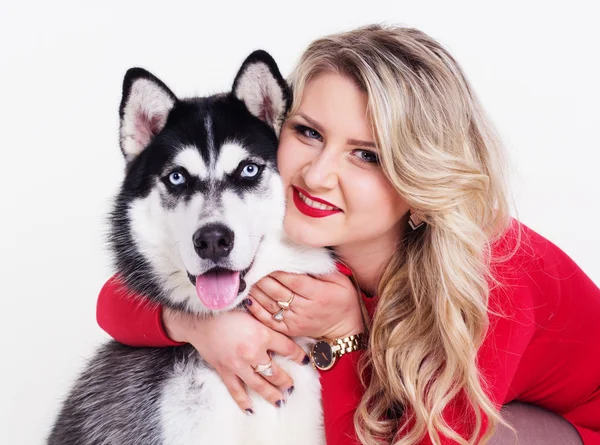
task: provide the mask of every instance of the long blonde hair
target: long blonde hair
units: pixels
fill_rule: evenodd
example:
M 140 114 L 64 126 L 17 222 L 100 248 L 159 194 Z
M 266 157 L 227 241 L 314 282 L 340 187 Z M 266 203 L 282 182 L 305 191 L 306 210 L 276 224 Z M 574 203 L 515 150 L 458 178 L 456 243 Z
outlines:
M 510 220 L 502 146 L 458 64 L 440 44 L 424 33 L 415 29 L 374 25 L 318 39 L 308 47 L 290 78 L 293 94 L 291 114 L 299 107 L 305 84 L 321 72 L 334 72 L 350 77 L 368 96 L 368 108 L 385 175 L 413 210 L 427 224 L 416 230 L 405 230 L 400 244 L 381 278 L 378 288 L 379 302 L 370 325 L 369 348 L 362 363 L 362 375 L 366 390 L 354 419 L 359 439 L 365 444 L 391 443 L 408 445 L 417 443 L 427 434 L 434 443 L 440 443 L 441 434 L 461 444 L 472 444 L 481 440 L 483 417 L 488 418 L 490 426 L 483 438 L 484 442 L 490 437 L 501 418 L 486 393 L 476 363 L 476 356 L 488 328 L 488 308 L 491 256 L 490 244 L 507 228 Z M 457 396 L 465 397 L 472 410 L 474 428 L 466 440 L 441 417 L 445 407 Z

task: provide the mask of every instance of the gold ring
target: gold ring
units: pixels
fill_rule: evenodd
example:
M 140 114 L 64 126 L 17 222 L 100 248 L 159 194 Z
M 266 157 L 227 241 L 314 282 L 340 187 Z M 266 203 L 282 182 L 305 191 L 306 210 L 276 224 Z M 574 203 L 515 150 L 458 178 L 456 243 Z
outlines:
M 278 312 L 272 315 L 272 318 L 277 321 L 283 321 L 284 316 L 283 315 L 284 309 L 280 309 Z
M 255 372 L 260 374 L 266 377 L 270 377 L 273 376 L 272 361 L 271 359 L 267 364 L 259 364 L 254 367 L 253 368 Z
M 289 309 L 295 297 L 295 295 L 293 291 L 290 298 L 287 302 L 277 301 L 278 306 L 282 309 L 284 310 Z

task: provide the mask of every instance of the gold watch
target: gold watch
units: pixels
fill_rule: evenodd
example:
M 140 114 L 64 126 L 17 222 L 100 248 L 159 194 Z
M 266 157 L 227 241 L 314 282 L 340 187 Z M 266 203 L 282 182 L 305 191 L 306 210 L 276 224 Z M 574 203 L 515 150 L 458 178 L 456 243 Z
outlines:
M 363 332 L 340 339 L 336 339 L 332 340 L 322 339 L 316 342 L 312 347 L 310 353 L 310 358 L 314 368 L 324 371 L 331 369 L 337 361 L 337 359 L 345 354 L 358 350 L 366 349 L 367 337 Z

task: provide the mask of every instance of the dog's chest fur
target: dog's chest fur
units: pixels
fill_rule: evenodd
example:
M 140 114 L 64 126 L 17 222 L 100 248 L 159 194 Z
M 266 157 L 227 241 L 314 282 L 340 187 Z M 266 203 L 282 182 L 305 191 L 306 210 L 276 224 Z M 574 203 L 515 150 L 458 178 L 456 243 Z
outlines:
M 160 398 L 160 421 L 162 425 L 164 445 L 217 444 L 225 444 L 266 445 L 325 444 L 324 437 L 319 378 L 316 371 L 310 366 L 303 366 L 277 356 L 274 360 L 292 377 L 295 387 L 293 394 L 287 397 L 285 405 L 279 408 L 273 406 L 255 394 L 251 394 L 254 415 L 250 416 L 240 410 L 233 400 L 220 378 L 213 370 L 197 363 L 176 364 L 173 375 L 166 382 Z

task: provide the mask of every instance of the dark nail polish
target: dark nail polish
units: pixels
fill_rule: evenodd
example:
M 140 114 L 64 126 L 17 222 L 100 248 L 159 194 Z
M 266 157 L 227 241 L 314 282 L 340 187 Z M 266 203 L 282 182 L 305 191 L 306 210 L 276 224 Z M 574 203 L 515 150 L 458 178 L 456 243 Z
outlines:
M 252 305 L 252 301 L 250 299 L 246 299 L 242 302 L 247 306 L 251 306 Z
M 291 386 L 287 391 L 290 396 L 294 391 L 295 387 L 293 386 Z
M 276 407 L 281 408 L 285 403 L 285 401 L 283 400 L 279 400 L 275 402 Z
M 310 359 L 308 355 L 305 355 L 305 356 L 302 362 L 303 365 L 307 365 L 309 363 Z
M 248 408 L 249 409 L 245 409 L 245 411 L 248 415 L 252 415 L 254 414 L 253 410 Z

